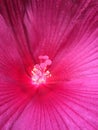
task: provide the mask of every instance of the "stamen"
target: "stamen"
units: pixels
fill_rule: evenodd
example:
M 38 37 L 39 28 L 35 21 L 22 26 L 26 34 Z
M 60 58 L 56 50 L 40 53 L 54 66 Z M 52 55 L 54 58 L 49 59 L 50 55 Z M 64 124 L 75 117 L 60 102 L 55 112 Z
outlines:
M 49 70 L 47 70 L 47 66 L 51 65 L 52 63 L 52 62 L 47 55 L 43 56 L 39 56 L 40 64 L 36 64 L 31 72 L 32 74 L 32 78 L 33 84 L 38 85 L 47 83 L 46 82 L 47 78 L 51 77 L 51 74 Z

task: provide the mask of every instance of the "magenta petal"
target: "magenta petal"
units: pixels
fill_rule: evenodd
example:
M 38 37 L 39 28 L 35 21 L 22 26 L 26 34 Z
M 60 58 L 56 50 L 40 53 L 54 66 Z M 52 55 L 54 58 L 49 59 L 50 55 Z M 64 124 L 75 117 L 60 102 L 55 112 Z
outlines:
M 1 0 L 0 3 L 0 130 L 98 130 L 98 1 L 96 0 L 55 0 L 22 0 L 24 1 L 16 0 Z M 41 82 L 40 80 L 43 75 L 46 82 Z M 37 77 L 40 82 L 38 84 L 34 84 Z M 42 66 L 44 68 L 39 68 Z

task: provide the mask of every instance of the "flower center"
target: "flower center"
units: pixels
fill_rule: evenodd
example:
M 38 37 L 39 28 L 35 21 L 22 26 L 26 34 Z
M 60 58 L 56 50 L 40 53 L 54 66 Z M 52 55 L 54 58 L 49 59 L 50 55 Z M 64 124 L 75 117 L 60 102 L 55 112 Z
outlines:
M 51 77 L 51 74 L 49 70 L 47 70 L 47 66 L 51 65 L 52 63 L 52 62 L 49 58 L 49 57 L 45 55 L 46 56 L 40 56 L 38 57 L 40 61 L 40 64 L 38 64 L 34 65 L 34 67 L 32 71 L 31 70 L 32 75 L 32 79 L 33 83 L 34 84 L 38 86 L 38 85 L 45 84 L 47 79 L 47 78 Z

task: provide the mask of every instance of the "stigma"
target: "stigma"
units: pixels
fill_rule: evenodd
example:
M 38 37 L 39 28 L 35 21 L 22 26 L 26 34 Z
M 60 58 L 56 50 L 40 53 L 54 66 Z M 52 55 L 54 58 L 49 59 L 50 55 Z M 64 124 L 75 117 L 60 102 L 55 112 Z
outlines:
M 37 86 L 41 85 L 42 84 L 46 84 L 47 79 L 52 76 L 51 75 L 50 71 L 46 68 L 52 64 L 52 62 L 47 55 L 43 55 L 45 56 L 40 56 L 38 57 L 40 62 L 39 64 L 34 65 L 32 72 L 31 70 L 32 79 L 32 83 Z

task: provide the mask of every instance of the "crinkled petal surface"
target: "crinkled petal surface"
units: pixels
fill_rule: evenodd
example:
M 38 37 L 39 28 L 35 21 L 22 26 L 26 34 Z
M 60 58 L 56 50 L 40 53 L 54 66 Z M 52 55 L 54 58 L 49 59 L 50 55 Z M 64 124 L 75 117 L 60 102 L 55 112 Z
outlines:
M 98 1 L 96 0 L 21 0 L 0 0 L 0 130 L 98 130 Z M 32 82 L 31 73 L 33 66 L 39 62 L 38 57 L 41 55 L 47 55 L 52 60 L 52 64 L 48 68 L 52 75 L 48 81 L 44 84 L 37 88 Z

